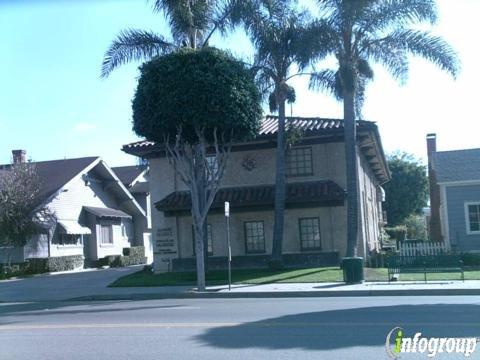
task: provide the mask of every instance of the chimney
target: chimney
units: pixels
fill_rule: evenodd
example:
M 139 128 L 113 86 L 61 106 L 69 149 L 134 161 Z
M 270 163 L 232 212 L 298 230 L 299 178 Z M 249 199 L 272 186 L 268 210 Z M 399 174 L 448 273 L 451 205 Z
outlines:
M 430 232 L 429 236 L 431 241 L 443 241 L 441 229 L 440 210 L 440 189 L 437 180 L 436 173 L 433 162 L 433 157 L 437 150 L 436 135 L 435 133 L 429 133 L 426 138 L 427 144 L 428 166 L 428 173 L 430 193 L 430 206 L 431 210 L 430 225 Z
M 436 136 L 436 134 L 435 133 L 431 133 L 426 135 L 428 136 L 426 137 L 427 141 L 427 153 L 429 161 L 430 163 L 431 154 L 437 151 Z
M 24 150 L 12 150 L 13 159 L 13 163 L 15 164 L 24 163 L 26 162 L 26 151 Z

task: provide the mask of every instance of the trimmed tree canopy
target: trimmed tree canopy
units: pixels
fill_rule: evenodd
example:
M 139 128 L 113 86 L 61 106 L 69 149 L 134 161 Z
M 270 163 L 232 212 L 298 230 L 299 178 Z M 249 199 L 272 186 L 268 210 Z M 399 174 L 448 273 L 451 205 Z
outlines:
M 215 128 L 220 139 L 223 134 L 225 142 L 243 140 L 257 134 L 262 114 L 260 93 L 255 85 L 253 75 L 242 62 L 235 59 L 229 54 L 214 48 L 204 48 L 200 50 L 185 49 L 159 57 L 141 66 L 141 75 L 133 102 L 133 114 L 134 130 L 137 134 L 155 142 L 164 143 L 167 137 L 173 141 L 181 129 L 182 140 L 193 145 L 198 142 L 198 131 L 202 131 L 208 142 L 213 142 L 213 134 Z
M 398 153 L 388 158 L 388 165 L 391 171 L 392 177 L 391 181 L 385 184 L 386 200 L 385 207 L 387 214 L 387 220 L 390 225 L 395 225 L 402 224 L 409 215 L 421 213 L 423 207 L 427 206 L 428 192 L 428 180 L 425 167 L 409 154 L 403 153 Z

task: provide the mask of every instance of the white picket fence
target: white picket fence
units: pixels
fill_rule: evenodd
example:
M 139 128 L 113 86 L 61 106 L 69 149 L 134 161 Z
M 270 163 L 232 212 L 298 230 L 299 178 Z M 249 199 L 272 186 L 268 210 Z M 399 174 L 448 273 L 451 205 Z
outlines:
M 438 255 L 447 253 L 447 248 L 443 242 L 433 242 L 411 243 L 405 242 L 400 244 L 400 256 L 417 256 Z

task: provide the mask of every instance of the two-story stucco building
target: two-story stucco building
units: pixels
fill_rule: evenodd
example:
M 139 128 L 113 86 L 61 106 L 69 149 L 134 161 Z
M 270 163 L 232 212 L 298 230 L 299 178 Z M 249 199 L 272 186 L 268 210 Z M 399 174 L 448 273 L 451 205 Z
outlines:
M 294 266 L 337 264 L 346 251 L 346 174 L 344 154 L 344 125 L 342 120 L 315 118 L 295 118 L 287 118 L 287 127 L 299 129 L 303 137 L 287 151 L 287 191 L 283 250 L 285 263 Z M 227 254 L 226 223 L 223 213 L 224 202 L 229 200 L 231 209 L 231 232 L 233 265 L 239 267 L 266 264 L 272 247 L 274 212 L 275 156 L 276 148 L 277 117 L 269 116 L 263 120 L 261 131 L 255 140 L 234 145 L 227 164 L 221 188 L 215 199 L 207 221 L 209 262 L 212 267 L 224 265 Z M 149 160 L 152 208 L 152 232 L 154 239 L 155 271 L 167 271 L 171 265 L 174 269 L 194 268 L 194 253 L 192 224 L 190 212 L 190 194 L 173 169 L 160 146 L 147 140 L 123 146 L 123 151 Z M 383 193 L 381 185 L 390 179 L 378 129 L 374 122 L 358 121 L 359 156 L 359 185 L 361 221 L 359 254 L 367 259 L 370 253 L 379 249 L 380 225 L 383 221 L 382 203 Z

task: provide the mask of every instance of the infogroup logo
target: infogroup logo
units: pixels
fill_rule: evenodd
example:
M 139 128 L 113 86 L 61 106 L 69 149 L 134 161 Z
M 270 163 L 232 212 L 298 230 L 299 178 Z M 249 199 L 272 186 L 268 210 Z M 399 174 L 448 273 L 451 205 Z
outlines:
M 475 351 L 478 339 L 476 338 L 441 338 L 433 337 L 429 338 L 423 337 L 421 332 L 415 333 L 413 337 L 406 337 L 402 328 L 398 327 L 394 327 L 387 335 L 385 344 L 387 353 L 393 360 L 399 358 L 401 353 L 416 353 L 425 354 L 431 358 L 435 357 L 438 353 L 457 354 L 462 354 L 466 357 L 470 357 L 473 352 Z

